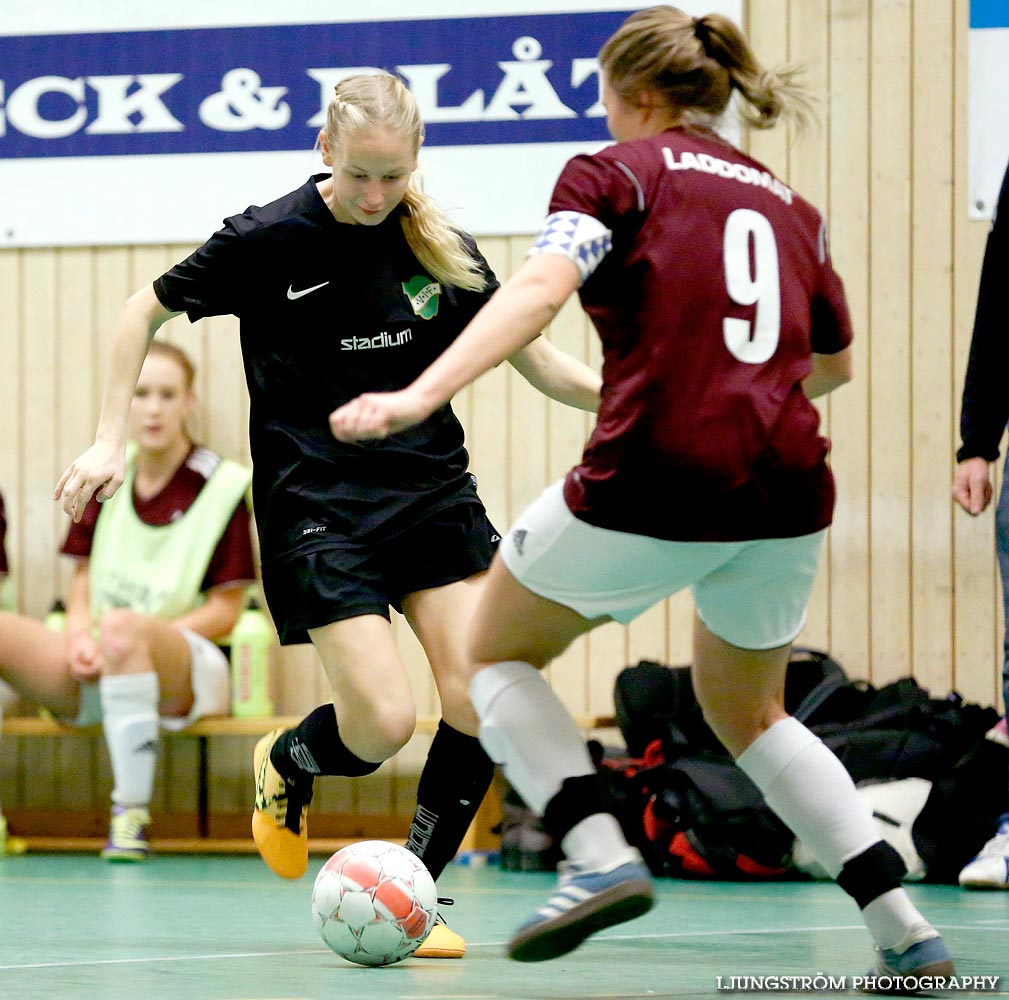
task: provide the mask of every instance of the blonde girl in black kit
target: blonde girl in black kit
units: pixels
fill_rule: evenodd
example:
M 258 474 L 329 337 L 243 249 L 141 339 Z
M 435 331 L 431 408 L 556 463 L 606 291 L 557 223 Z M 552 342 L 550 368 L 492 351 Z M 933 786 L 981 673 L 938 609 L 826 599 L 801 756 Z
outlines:
M 123 399 L 130 393 L 150 336 L 170 317 L 185 310 L 191 320 L 226 313 L 240 316 L 244 364 L 251 398 L 250 433 L 255 472 L 253 488 L 266 594 L 282 643 L 312 641 L 325 668 L 334 696 L 290 732 L 273 731 L 256 746 L 254 836 L 265 861 L 281 876 L 298 878 L 307 867 L 306 812 L 315 775 L 367 775 L 404 746 L 413 733 L 416 716 L 412 691 L 389 626 L 390 605 L 402 611 L 426 651 L 441 699 L 443 717 L 419 783 L 418 805 L 408 842 L 436 877 L 456 852 L 492 778 L 493 766 L 476 740 L 477 720 L 469 701 L 463 634 L 497 541 L 469 472 L 461 427 L 448 403 L 411 431 L 379 445 L 344 444 L 331 436 L 328 414 L 362 391 L 402 388 L 447 348 L 498 285 L 471 238 L 455 230 L 413 179 L 424 131 L 413 97 L 396 77 L 382 74 L 347 78 L 337 85 L 319 139 L 324 162 L 331 169 L 270 204 L 234 216 L 196 252 L 127 301 L 115 343 L 95 445 L 68 468 L 56 491 L 66 511 L 76 516 L 90 495 L 111 496 L 122 479 Z M 555 398 L 585 409 L 597 409 L 599 377 L 540 339 L 509 360 L 533 385 Z M 463 940 L 441 924 L 417 954 L 455 958 L 463 953 Z

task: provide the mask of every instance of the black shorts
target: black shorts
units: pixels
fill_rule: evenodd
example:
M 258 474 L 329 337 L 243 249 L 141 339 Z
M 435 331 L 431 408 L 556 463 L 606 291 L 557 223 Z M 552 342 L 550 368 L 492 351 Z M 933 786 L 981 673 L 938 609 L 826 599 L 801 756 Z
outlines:
M 390 605 L 398 611 L 405 595 L 463 580 L 488 568 L 500 539 L 481 503 L 470 501 L 439 509 L 398 535 L 382 542 L 365 545 L 349 543 L 265 565 L 263 573 L 264 591 L 282 646 L 309 642 L 308 630 L 361 615 L 378 614 L 390 619 Z

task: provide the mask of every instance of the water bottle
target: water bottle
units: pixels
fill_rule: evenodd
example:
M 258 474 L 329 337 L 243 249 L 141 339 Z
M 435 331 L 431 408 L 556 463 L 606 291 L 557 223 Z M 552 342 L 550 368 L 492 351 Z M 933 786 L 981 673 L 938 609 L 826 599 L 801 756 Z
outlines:
M 64 602 L 58 598 L 53 601 L 44 620 L 45 627 L 51 631 L 57 632 L 61 632 L 65 631 L 66 625 L 66 610 Z
M 15 592 L 14 579 L 9 575 L 0 573 L 0 610 L 9 611 L 17 611 L 17 600 Z
M 232 696 L 232 714 L 237 717 L 259 717 L 272 715 L 274 711 L 271 664 L 275 635 L 271 625 L 256 599 L 252 598 L 233 629 L 231 650 Z

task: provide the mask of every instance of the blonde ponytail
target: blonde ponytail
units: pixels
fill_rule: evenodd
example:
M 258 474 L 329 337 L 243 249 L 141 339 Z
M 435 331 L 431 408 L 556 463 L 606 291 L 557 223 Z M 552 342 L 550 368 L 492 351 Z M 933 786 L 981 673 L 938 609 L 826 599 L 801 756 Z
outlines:
M 472 291 L 480 291 L 486 287 L 486 277 L 469 251 L 458 231 L 453 228 L 448 218 L 431 198 L 424 193 L 414 176 L 401 203 L 401 224 L 406 239 L 413 253 L 429 273 L 441 283 Z
M 410 138 L 416 155 L 424 140 L 424 127 L 414 97 L 400 79 L 388 73 L 347 76 L 337 84 L 327 109 L 325 131 L 327 143 L 334 149 L 348 135 L 374 128 L 387 130 Z M 398 210 L 403 232 L 412 252 L 432 277 L 443 284 L 476 291 L 486 288 L 487 280 L 460 234 L 433 200 L 423 192 L 414 174 Z

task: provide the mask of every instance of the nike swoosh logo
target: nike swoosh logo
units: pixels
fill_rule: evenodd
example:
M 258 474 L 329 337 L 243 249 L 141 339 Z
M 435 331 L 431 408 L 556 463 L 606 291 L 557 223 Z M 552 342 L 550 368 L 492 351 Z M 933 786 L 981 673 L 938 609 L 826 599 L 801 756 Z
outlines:
M 296 300 L 331 283 L 327 281 L 322 283 L 296 292 L 293 290 L 293 286 L 289 286 L 287 293 L 287 298 L 292 301 Z

